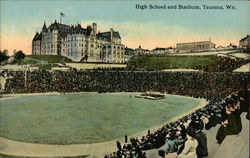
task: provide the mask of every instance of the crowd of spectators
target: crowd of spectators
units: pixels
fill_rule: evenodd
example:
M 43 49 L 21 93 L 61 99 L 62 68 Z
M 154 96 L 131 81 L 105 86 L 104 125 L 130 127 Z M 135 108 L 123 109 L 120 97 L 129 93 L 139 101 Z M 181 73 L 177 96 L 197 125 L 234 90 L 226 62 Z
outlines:
M 250 62 L 249 58 L 248 60 L 247 60 L 239 58 L 235 58 L 233 59 L 229 57 L 219 57 L 219 62 L 216 64 L 211 65 L 207 65 L 203 67 L 203 71 L 212 72 L 231 72 L 236 69 Z M 201 69 L 200 67 L 196 69 Z
M 208 62 L 204 62 L 200 63 L 198 62 L 188 66 L 190 67 L 185 67 L 185 65 L 182 66 L 182 68 L 185 68 L 198 70 L 206 72 L 231 72 L 236 69 L 250 62 L 250 59 L 244 59 L 235 57 L 230 55 L 218 56 L 210 55 L 203 58 L 211 57 L 215 57 L 207 63 Z M 140 56 L 142 57 L 137 60 L 132 60 L 128 63 L 128 67 L 126 67 L 130 70 L 145 70 L 150 71 L 168 69 L 173 69 L 180 68 L 178 64 L 176 65 L 172 65 L 168 66 L 164 65 L 164 63 L 150 61 L 150 60 L 151 59 L 146 56 Z M 197 56 L 191 55 L 193 56 L 177 56 L 179 57 L 185 57 L 183 58 L 192 57 L 197 57 L 198 61 L 201 57 L 202 56 Z M 175 57 L 177 57 L 176 56 L 172 56 Z
M 235 135 L 241 132 L 242 128 L 240 114 L 243 112 L 247 112 L 247 119 L 249 119 L 249 93 L 250 91 L 245 89 L 236 92 L 222 99 L 211 99 L 209 103 L 204 107 L 174 122 L 167 124 L 155 132 L 149 133 L 141 138 L 131 139 L 130 143 L 125 143 L 125 145 L 116 152 L 105 156 L 105 158 L 142 158 L 147 157 L 145 150 L 156 149 L 162 149 L 158 151 L 160 157 L 169 158 L 206 158 L 209 154 L 209 150 L 207 146 L 207 138 L 202 129 L 208 130 L 218 124 L 221 124 L 216 136 L 219 144 L 221 144 L 224 138 L 228 135 Z
M 186 95 L 196 97 L 200 97 L 208 99 L 215 97 L 224 97 L 245 85 L 250 79 L 250 73 L 226 73 L 192 72 L 150 72 L 128 71 L 105 70 L 65 71 L 56 71 L 35 70 L 31 71 L 2 71 L 0 74 L 2 77 L 6 73 L 11 77 L 6 80 L 5 89 L 2 93 L 30 93 L 53 92 L 67 93 L 72 92 L 113 92 L 136 92 L 155 91 L 172 94 Z

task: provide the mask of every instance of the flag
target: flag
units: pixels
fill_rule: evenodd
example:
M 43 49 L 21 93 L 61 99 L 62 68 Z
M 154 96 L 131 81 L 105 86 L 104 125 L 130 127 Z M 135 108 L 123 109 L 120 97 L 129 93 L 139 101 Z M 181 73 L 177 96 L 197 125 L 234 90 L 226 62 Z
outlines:
M 63 18 L 65 16 L 64 13 L 60 12 L 60 14 Z

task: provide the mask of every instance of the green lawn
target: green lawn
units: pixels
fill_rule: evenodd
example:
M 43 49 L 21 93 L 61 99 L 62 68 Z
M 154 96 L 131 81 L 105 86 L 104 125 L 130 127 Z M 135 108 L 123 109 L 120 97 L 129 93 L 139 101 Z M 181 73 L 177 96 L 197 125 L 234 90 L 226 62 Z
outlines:
M 37 61 L 26 58 L 25 58 L 23 59 L 22 60 L 22 64 L 36 64 L 40 62 Z
M 159 57 L 152 57 L 138 56 L 131 60 L 128 64 L 129 67 L 134 67 L 142 69 L 151 70 L 158 70 L 169 69 L 184 68 L 201 69 L 202 67 L 206 67 L 212 65 L 218 64 L 220 62 L 218 57 L 216 56 L 206 56 L 200 57 L 183 56 Z
M 64 58 L 64 62 L 73 62 L 72 60 L 66 57 L 61 56 L 57 55 L 27 55 L 27 57 L 39 60 L 48 61 L 50 63 L 57 63 L 62 62 L 63 58 Z
M 39 96 L 16 98 L 12 98 L 5 100 L 0 100 L 0 109 L 1 113 L 0 118 L 0 136 L 20 141 L 36 143 L 55 144 L 78 144 L 102 142 L 122 138 L 127 134 L 129 136 L 139 132 L 145 131 L 163 123 L 172 118 L 184 113 L 197 106 L 201 101 L 197 99 L 185 98 L 173 96 L 166 96 L 166 99 L 156 100 L 150 100 L 134 97 L 135 94 L 81 94 L 77 95 L 66 95 L 44 96 Z

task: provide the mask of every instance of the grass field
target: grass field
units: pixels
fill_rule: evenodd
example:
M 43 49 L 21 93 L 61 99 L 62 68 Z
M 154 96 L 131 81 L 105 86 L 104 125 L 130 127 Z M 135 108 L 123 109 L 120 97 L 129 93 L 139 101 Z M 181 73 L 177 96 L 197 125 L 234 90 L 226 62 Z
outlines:
M 60 63 L 63 59 L 64 57 L 64 62 L 73 62 L 72 60 L 66 57 L 61 56 L 57 55 L 28 55 L 27 57 L 35 59 L 44 61 L 48 61 L 50 63 Z
M 24 58 L 23 60 L 22 58 L 22 64 L 38 64 L 40 62 L 33 60 L 32 60 L 28 58 Z
M 200 100 L 173 96 L 166 96 L 166 99 L 158 100 L 150 100 L 133 97 L 136 94 L 81 94 L 79 95 L 67 95 L 45 96 L 39 96 L 25 97 L 1 100 L 0 109 L 1 113 L 0 118 L 0 136 L 11 139 L 26 142 L 52 144 L 78 144 L 103 142 L 120 138 L 123 138 L 125 134 L 130 135 L 147 130 L 163 123 L 170 119 L 186 112 L 197 106 L 200 102 Z
M 138 56 L 130 61 L 128 64 L 129 67 L 134 67 L 142 69 L 151 70 L 157 70 L 170 69 L 183 68 L 198 69 L 202 69 L 202 67 L 205 67 L 218 64 L 220 61 L 219 62 L 219 57 L 215 56 L 182 56 L 158 57 L 152 57 Z

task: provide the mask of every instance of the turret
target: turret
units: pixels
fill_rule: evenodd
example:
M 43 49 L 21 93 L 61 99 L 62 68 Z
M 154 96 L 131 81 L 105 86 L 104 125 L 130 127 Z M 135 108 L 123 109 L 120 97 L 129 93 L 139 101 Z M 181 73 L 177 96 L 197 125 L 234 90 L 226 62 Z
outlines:
M 42 30 L 43 31 L 45 31 L 47 29 L 45 21 L 44 20 L 44 24 Z

